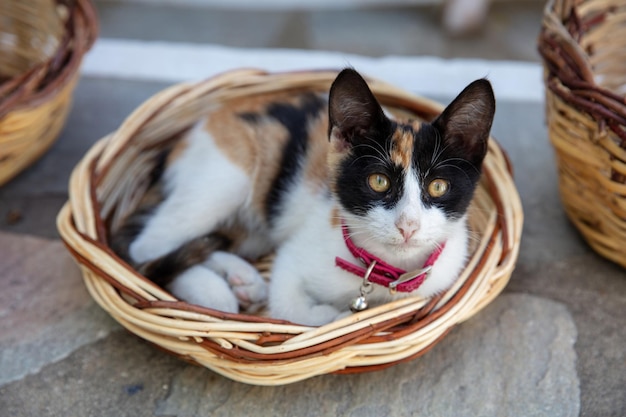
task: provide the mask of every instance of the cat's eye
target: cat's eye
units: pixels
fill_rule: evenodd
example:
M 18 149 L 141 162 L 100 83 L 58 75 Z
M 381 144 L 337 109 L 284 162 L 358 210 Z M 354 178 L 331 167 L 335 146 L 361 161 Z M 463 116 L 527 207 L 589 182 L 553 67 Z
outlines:
M 390 179 L 386 175 L 376 173 L 369 176 L 368 179 L 368 183 L 371 189 L 376 192 L 381 193 L 388 191 L 391 185 Z
M 443 179 L 435 179 L 429 184 L 428 188 L 428 192 L 431 197 L 436 198 L 442 197 L 444 195 L 448 192 L 450 186 L 449 182 Z

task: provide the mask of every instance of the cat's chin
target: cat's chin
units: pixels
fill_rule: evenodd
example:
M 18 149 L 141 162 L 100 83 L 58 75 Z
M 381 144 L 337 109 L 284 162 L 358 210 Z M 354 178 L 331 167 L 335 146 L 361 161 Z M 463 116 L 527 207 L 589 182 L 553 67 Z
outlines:
M 417 253 L 423 252 L 427 247 L 429 251 L 432 245 L 424 242 L 414 242 L 412 241 L 406 242 L 401 242 L 393 243 L 388 245 L 390 251 L 400 254 L 413 255 Z
M 410 242 L 406 242 L 402 241 L 404 242 L 399 242 L 391 244 L 390 246 L 395 249 L 399 251 L 412 251 L 417 250 L 424 247 L 423 243 L 408 241 Z
M 417 256 L 422 256 L 431 251 L 434 250 L 435 245 L 431 242 L 415 241 L 407 241 L 394 240 L 390 241 L 380 242 L 376 245 L 372 245 L 371 249 L 373 253 L 378 254 L 382 257 L 390 256 L 394 258 L 400 257 L 401 258 L 411 258 Z

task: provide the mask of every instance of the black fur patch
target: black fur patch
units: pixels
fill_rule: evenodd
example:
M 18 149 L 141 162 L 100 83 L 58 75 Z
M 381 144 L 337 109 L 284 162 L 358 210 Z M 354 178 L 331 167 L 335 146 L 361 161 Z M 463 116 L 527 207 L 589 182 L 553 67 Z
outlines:
M 389 130 L 375 133 L 371 138 L 362 138 L 358 140 L 358 144 L 353 147 L 349 157 L 342 161 L 336 187 L 338 197 L 343 207 L 355 215 L 365 215 L 370 209 L 381 205 L 388 209 L 397 204 L 404 191 L 404 170 L 391 162 L 389 155 L 387 151 L 390 147 L 391 135 L 397 124 L 392 123 Z M 378 193 L 372 190 L 368 183 L 369 175 L 378 173 L 384 174 L 391 180 L 391 187 L 388 192 Z
M 481 173 L 481 167 L 475 165 L 468 160 L 467 152 L 444 138 L 442 134 L 434 126 L 424 123 L 417 135 L 414 144 L 414 154 L 413 167 L 418 174 L 421 187 L 422 201 L 426 207 L 438 207 L 451 219 L 462 217 L 469 205 Z M 441 197 L 437 198 L 431 197 L 428 192 L 428 186 L 434 179 L 443 179 L 448 181 L 450 185 L 449 191 Z
M 301 162 L 305 157 L 308 147 L 309 133 L 308 129 L 311 121 L 317 119 L 326 105 L 325 101 L 317 95 L 311 93 L 303 95 L 300 105 L 295 105 L 284 103 L 273 103 L 267 109 L 267 116 L 282 124 L 286 129 L 289 135 L 288 139 L 282 154 L 281 168 L 273 182 L 267 197 L 265 206 L 267 216 L 270 222 L 279 214 L 284 195 L 290 188 L 301 169 Z

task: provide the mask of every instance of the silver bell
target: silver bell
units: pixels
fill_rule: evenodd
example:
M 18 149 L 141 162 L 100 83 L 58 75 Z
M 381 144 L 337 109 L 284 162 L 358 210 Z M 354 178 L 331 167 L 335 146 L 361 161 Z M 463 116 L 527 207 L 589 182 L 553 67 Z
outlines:
M 359 296 L 353 300 L 350 306 L 351 311 L 355 313 L 358 312 L 362 311 L 368 308 L 368 304 L 364 296 Z

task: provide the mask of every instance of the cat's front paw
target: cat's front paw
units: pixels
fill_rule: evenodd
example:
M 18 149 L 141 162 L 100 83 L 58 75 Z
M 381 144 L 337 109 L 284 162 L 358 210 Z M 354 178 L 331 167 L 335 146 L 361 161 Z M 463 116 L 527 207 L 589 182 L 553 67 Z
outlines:
M 341 312 L 333 306 L 326 304 L 311 305 L 309 300 L 298 299 L 294 296 L 294 300 L 289 301 L 285 300 L 279 305 L 275 302 L 270 304 L 271 309 L 270 313 L 271 317 L 286 320 L 303 325 L 310 326 L 321 326 L 333 322 L 340 316 Z
M 205 263 L 210 268 L 219 274 L 223 276 L 231 287 L 241 307 L 251 313 L 257 312 L 267 304 L 268 294 L 268 285 L 259 273 L 256 268 L 241 258 L 233 254 L 225 252 L 214 252 Z

